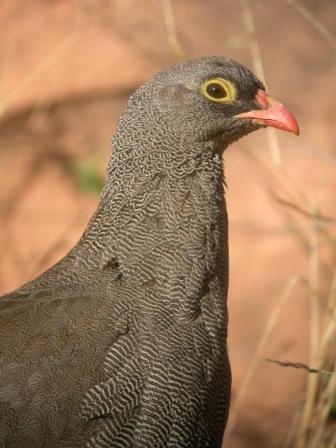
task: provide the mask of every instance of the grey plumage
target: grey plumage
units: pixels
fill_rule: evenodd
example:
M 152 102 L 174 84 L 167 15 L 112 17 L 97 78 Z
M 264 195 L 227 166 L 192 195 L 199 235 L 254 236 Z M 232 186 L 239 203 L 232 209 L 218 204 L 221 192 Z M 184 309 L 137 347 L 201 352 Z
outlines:
M 250 120 L 235 120 L 234 115 L 259 107 L 253 100 L 257 90 L 264 87 L 246 68 L 226 58 L 204 58 L 175 66 L 156 75 L 131 96 L 112 142 L 112 154 L 108 169 L 108 179 L 97 210 L 79 242 L 62 260 L 32 282 L 0 299 L 0 446 L 11 447 L 163 448 L 171 447 L 220 447 L 229 408 L 231 375 L 226 345 L 228 269 L 227 222 L 220 153 L 234 140 L 260 127 Z M 204 79 L 219 77 L 232 81 L 237 90 L 237 99 L 231 104 L 215 104 L 200 94 L 199 87 Z

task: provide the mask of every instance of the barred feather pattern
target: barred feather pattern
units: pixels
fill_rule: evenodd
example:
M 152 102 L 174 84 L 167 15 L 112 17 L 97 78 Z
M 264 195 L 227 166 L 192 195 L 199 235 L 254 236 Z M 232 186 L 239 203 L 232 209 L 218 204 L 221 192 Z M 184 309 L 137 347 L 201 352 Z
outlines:
M 229 404 L 230 372 L 226 350 L 226 325 L 227 317 L 225 300 L 227 283 L 226 248 L 226 224 L 220 162 L 217 155 L 204 152 L 198 161 L 196 170 L 190 167 L 195 161 L 185 161 L 187 174 L 175 176 L 156 176 L 127 202 L 127 208 L 119 216 L 118 230 L 113 238 L 118 269 L 122 275 L 119 288 L 124 283 L 128 285 L 129 298 L 123 291 L 124 300 L 129 306 L 127 330 L 108 350 L 104 364 L 104 380 L 89 390 L 83 402 L 81 416 L 86 421 L 101 419 L 98 431 L 87 444 L 88 448 L 121 447 L 220 447 Z M 106 239 L 100 244 L 99 233 L 91 239 L 102 249 Z M 101 258 L 102 265 L 110 258 L 108 247 Z M 140 284 L 142 293 L 133 298 L 131 284 L 137 291 Z M 102 212 L 100 223 L 105 220 Z
M 112 154 L 108 169 L 108 179 L 97 210 L 80 240 L 67 256 L 35 280 L 0 300 L 0 440 L 6 447 L 91 448 L 220 448 L 229 408 L 231 376 L 226 344 L 228 319 L 226 302 L 228 281 L 227 215 L 223 188 L 224 180 L 219 149 L 252 130 L 249 123 L 238 133 L 237 123 L 223 120 L 217 109 L 182 89 L 181 84 L 198 82 L 214 70 L 226 70 L 246 88 L 249 81 L 255 90 L 255 78 L 245 69 L 228 59 L 207 58 L 178 66 L 157 75 L 133 94 L 124 113 L 112 142 Z M 217 129 L 228 126 L 224 137 Z M 197 130 L 192 123 L 202 123 Z

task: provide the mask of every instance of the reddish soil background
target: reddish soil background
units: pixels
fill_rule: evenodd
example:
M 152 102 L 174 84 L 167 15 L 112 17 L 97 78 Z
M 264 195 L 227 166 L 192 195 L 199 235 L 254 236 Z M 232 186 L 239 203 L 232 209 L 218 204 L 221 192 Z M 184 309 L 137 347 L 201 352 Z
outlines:
M 312 221 L 300 211 L 278 200 L 305 205 L 329 218 L 323 225 L 335 245 L 336 91 L 336 10 L 334 1 L 294 0 L 210 0 L 161 1 L 157 0 L 29 0 L 1 0 L 0 12 L 0 294 L 8 291 L 31 279 L 64 255 L 80 236 L 100 197 L 83 191 L 75 171 L 83 163 L 94 160 L 102 177 L 109 154 L 109 142 L 119 114 L 132 91 L 154 73 L 179 59 L 214 54 L 230 56 L 253 69 L 261 59 L 269 92 L 288 106 L 300 122 L 301 134 L 299 138 L 279 132 L 260 131 L 233 145 L 225 154 L 228 208 L 230 219 L 230 352 L 233 374 L 233 390 L 231 419 L 223 447 L 233 448 L 262 447 L 284 447 L 293 424 L 293 417 L 303 401 L 307 372 L 282 368 L 264 360 L 268 358 L 309 363 L 309 328 L 311 322 L 306 284 L 311 282 Z M 322 309 L 335 262 L 335 253 L 324 240 L 320 244 L 319 287 Z M 275 164 L 269 144 L 278 141 L 282 162 L 280 167 Z M 300 277 L 285 301 L 283 294 L 288 283 Z M 265 343 L 257 350 L 266 328 Z

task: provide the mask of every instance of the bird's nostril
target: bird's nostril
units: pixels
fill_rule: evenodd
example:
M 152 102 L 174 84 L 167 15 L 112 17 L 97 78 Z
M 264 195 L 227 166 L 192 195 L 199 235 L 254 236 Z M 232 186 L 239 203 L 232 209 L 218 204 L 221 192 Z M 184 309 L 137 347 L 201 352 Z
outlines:
M 265 109 L 269 107 L 269 101 L 267 93 L 263 90 L 259 88 L 254 98 L 255 100 L 262 109 Z

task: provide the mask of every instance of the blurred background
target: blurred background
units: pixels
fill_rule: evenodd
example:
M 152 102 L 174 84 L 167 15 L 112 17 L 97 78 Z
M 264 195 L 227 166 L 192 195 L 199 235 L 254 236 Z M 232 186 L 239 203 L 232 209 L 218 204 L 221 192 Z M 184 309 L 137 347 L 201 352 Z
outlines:
M 131 92 L 157 71 L 180 60 L 205 55 L 226 55 L 244 64 L 264 80 L 271 95 L 285 104 L 297 118 L 301 128 L 301 137 L 272 130 L 262 130 L 234 144 L 224 155 L 228 188 L 226 193 L 230 220 L 230 330 L 229 343 L 233 374 L 233 394 L 230 421 L 223 447 L 236 448 L 259 447 L 336 448 L 336 203 L 336 5 L 334 0 L 125 0 L 1 0 L 0 9 L 0 294 L 13 289 L 36 276 L 65 254 L 79 238 L 96 206 L 105 177 L 105 167 L 110 154 L 109 143 L 119 116 Z M 266 359 L 282 362 L 282 366 Z

